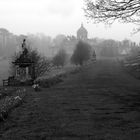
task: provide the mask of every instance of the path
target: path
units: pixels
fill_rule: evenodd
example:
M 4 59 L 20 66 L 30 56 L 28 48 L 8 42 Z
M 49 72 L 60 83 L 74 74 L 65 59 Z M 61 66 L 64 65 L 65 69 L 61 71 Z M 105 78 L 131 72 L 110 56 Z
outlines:
M 2 139 L 7 140 L 139 140 L 140 138 L 140 81 L 135 79 L 123 70 L 119 64 L 115 59 L 107 59 L 105 60 L 98 60 L 97 63 L 84 68 L 77 74 L 70 75 L 66 78 L 64 82 L 57 85 L 49 89 L 44 89 L 40 92 L 34 92 L 30 89 L 30 94 L 28 98 L 23 105 L 15 110 L 10 116 L 6 123 L 2 124 L 0 132 Z

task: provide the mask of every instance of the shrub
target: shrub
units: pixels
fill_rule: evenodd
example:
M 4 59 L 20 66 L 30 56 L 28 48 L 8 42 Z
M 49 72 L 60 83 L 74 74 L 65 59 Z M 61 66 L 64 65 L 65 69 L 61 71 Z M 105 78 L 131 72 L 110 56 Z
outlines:
M 54 56 L 53 60 L 53 64 L 56 66 L 64 66 L 66 61 L 67 57 L 66 51 L 64 49 L 60 49 L 58 53 Z
M 91 46 L 88 44 L 82 41 L 79 41 L 78 44 L 77 44 L 73 54 L 71 58 L 71 62 L 77 65 L 78 64 L 82 65 L 85 61 L 89 60 L 91 56 Z

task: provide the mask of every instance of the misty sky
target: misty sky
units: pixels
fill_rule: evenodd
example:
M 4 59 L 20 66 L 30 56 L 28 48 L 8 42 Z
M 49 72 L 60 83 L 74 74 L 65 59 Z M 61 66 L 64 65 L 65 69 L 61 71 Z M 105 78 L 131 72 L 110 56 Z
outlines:
M 82 9 L 84 5 L 83 4 L 83 0 L 0 0 L 0 25 L 1 29 L 2 27 L 7 29 L 14 34 L 41 33 L 41 32 L 51 36 L 54 37 L 58 34 L 72 35 L 76 35 L 76 31 L 81 26 L 82 21 L 89 34 L 89 38 L 99 37 L 100 38 L 106 38 L 104 39 L 110 38 L 118 40 L 122 40 L 127 38 L 137 42 L 140 42 L 140 33 L 139 33 L 135 35 L 131 36 L 131 33 L 134 27 L 136 27 L 131 24 L 120 24 L 116 23 L 111 26 L 112 27 L 107 27 L 103 24 L 96 25 L 91 23 L 91 20 L 89 24 L 88 22 L 84 16 L 84 13 Z

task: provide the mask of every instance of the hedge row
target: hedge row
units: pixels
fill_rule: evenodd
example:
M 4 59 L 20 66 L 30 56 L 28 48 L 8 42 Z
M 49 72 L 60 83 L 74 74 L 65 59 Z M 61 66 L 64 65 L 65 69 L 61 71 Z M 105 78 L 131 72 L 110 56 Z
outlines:
M 78 68 L 76 68 L 73 70 L 68 72 L 62 73 L 53 77 L 46 79 L 42 79 L 38 81 L 39 85 L 44 88 L 48 88 L 52 87 L 52 86 L 57 84 L 64 81 L 62 80 L 66 77 L 67 77 L 68 74 L 75 74 L 79 72 L 80 70 L 79 66 Z
M 140 56 L 138 55 L 139 56 L 127 57 L 126 57 L 124 61 L 122 63 L 126 71 L 127 71 L 131 74 L 137 78 L 140 78 Z
M 39 85 L 44 88 L 50 88 L 52 86 L 57 84 L 58 83 L 59 83 L 63 81 L 62 76 L 56 76 L 48 79 L 44 79 L 40 81 L 39 80 Z

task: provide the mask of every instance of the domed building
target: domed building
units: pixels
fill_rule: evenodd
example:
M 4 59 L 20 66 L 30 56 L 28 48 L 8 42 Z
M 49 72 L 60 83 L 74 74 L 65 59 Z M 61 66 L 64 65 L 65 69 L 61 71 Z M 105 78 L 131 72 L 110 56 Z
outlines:
M 88 33 L 86 29 L 84 27 L 82 23 L 81 26 L 78 30 L 77 33 L 77 39 L 80 40 L 84 40 L 84 41 L 88 39 Z

